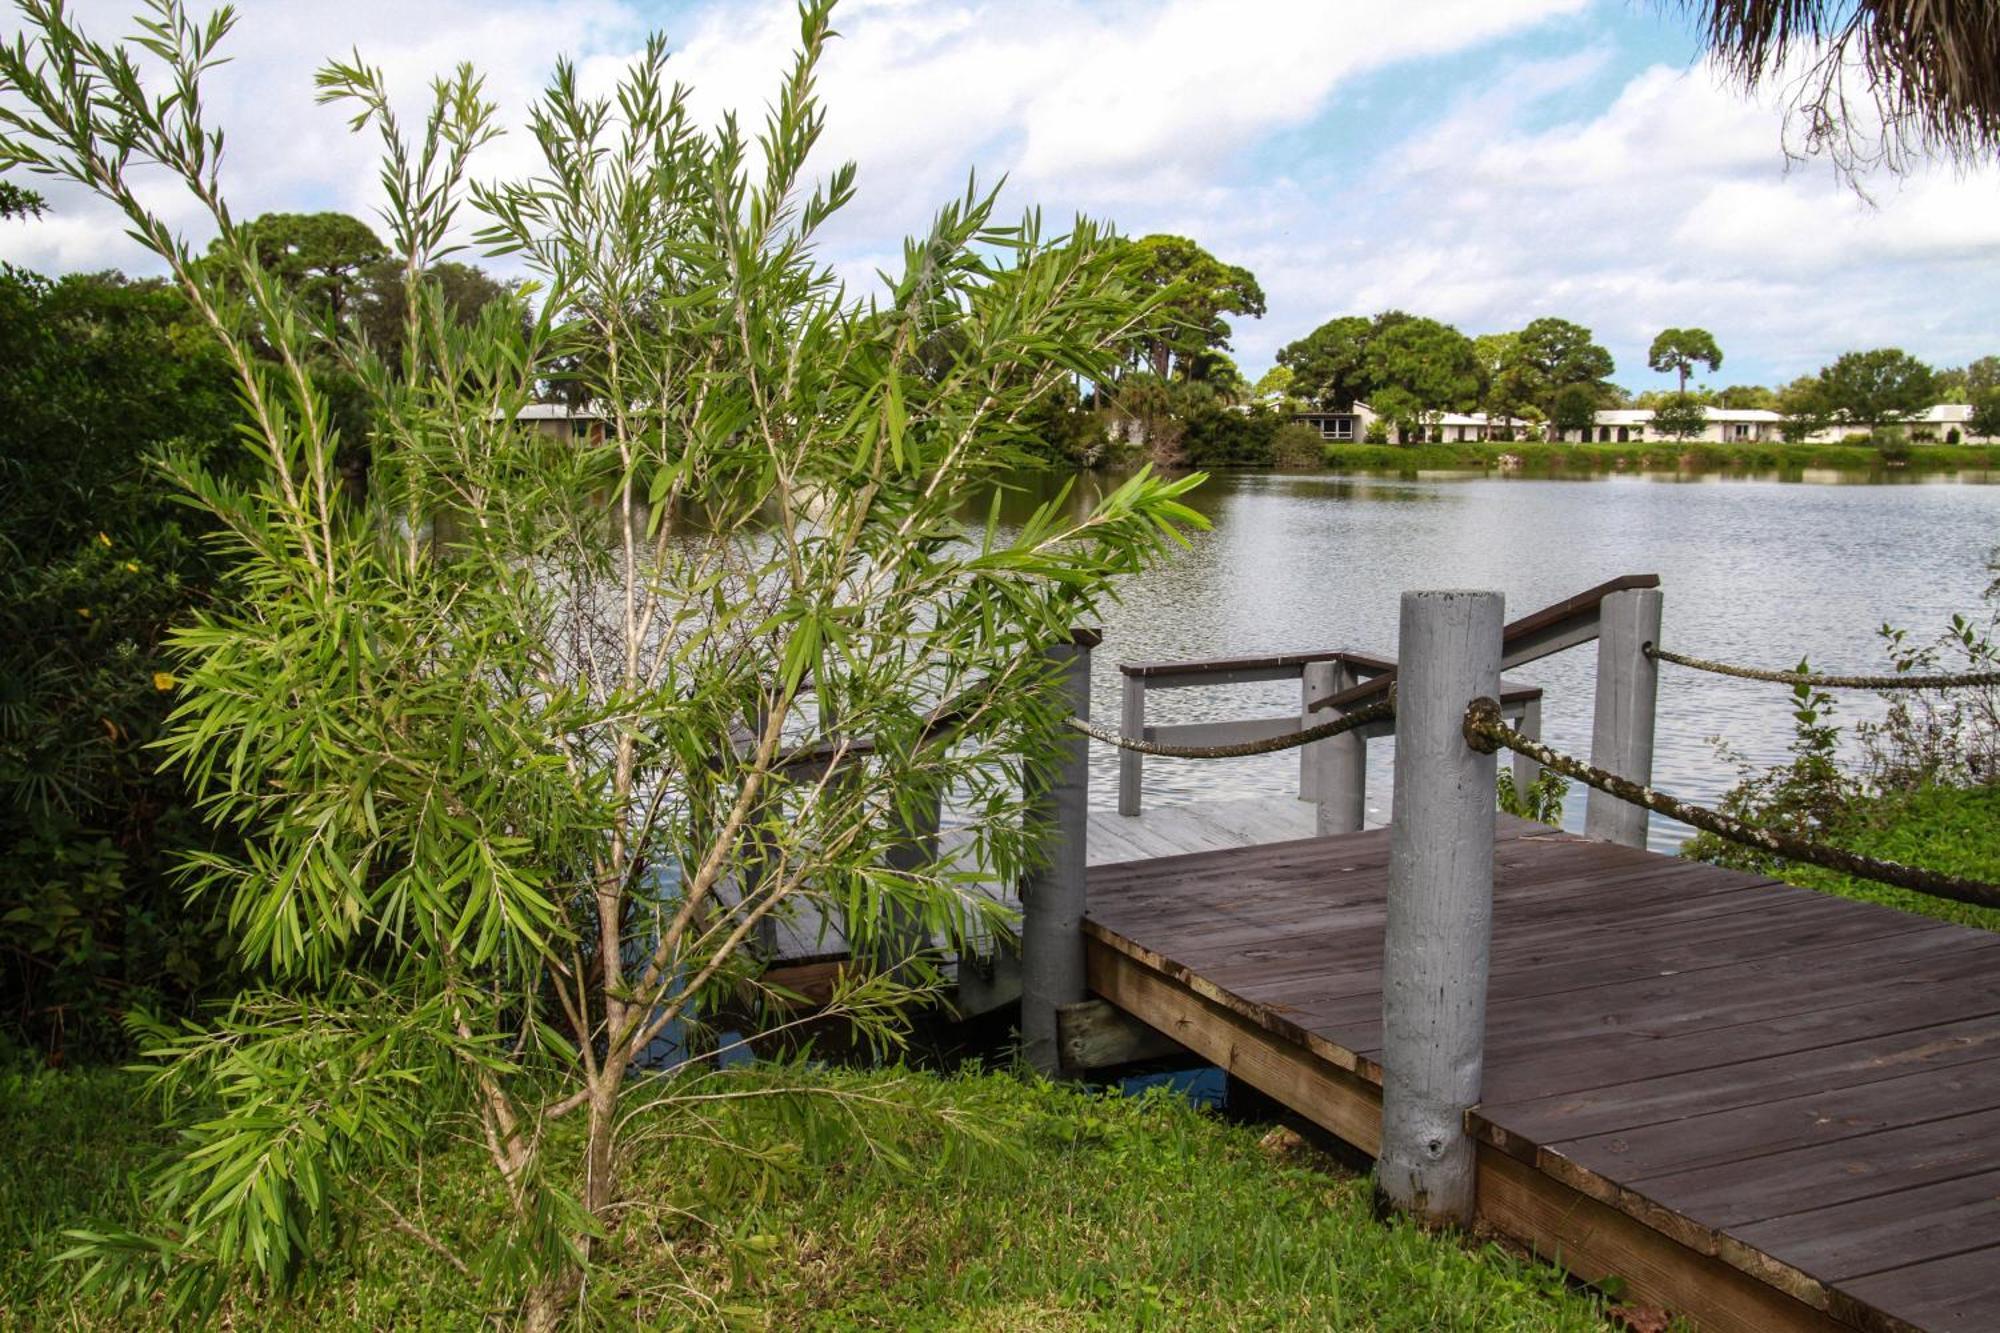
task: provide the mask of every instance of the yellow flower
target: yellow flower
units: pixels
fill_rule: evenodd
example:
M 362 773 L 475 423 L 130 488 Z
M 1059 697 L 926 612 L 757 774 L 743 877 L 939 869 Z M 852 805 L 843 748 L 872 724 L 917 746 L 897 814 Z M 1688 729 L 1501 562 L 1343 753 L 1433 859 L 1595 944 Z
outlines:
M 125 567 L 128 572 L 137 573 L 140 569 L 138 562 L 126 562 Z
M 170 673 L 163 671 L 156 671 L 152 677 L 153 683 L 156 690 L 164 692 L 173 688 L 176 683 L 175 679 Z
M 80 607 L 78 611 L 79 616 L 86 619 L 90 618 L 92 613 L 90 608 L 86 607 Z
M 111 540 L 106 533 L 101 531 L 96 537 L 102 546 L 109 548 L 112 544 Z

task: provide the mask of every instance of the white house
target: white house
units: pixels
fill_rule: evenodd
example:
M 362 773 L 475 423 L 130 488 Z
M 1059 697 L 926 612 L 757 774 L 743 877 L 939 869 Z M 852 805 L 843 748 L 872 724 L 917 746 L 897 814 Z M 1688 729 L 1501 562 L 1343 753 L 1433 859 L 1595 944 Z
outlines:
M 516 415 L 516 420 L 554 438 L 603 440 L 604 436 L 604 415 L 600 409 L 592 406 L 575 407 L 558 403 L 537 403 L 523 406 Z
M 1383 419 L 1367 402 L 1358 400 L 1345 410 L 1310 410 L 1292 415 L 1292 420 L 1312 426 L 1328 441 L 1351 442 L 1364 440 L 1371 425 Z M 1503 431 L 1510 439 L 1532 429 L 1526 421 L 1514 418 L 1491 422 L 1486 413 L 1441 413 L 1427 425 L 1440 442 L 1482 441 L 1494 438 L 1496 431 Z
M 1781 439 L 1782 414 L 1764 409 L 1738 409 L 1703 406 L 1704 427 L 1688 439 L 1720 443 L 1772 442 Z M 1573 431 L 1563 433 L 1563 439 L 1582 439 L 1586 442 L 1613 443 L 1659 441 L 1671 438 L 1653 428 L 1654 411 L 1648 409 L 1608 409 L 1595 412 L 1593 428 L 1586 436 Z
M 1364 402 L 1358 400 L 1347 409 L 1333 411 L 1314 409 L 1295 414 L 1291 420 L 1308 425 L 1318 430 L 1325 440 L 1339 442 L 1357 442 L 1365 439 L 1369 427 L 1381 417 Z

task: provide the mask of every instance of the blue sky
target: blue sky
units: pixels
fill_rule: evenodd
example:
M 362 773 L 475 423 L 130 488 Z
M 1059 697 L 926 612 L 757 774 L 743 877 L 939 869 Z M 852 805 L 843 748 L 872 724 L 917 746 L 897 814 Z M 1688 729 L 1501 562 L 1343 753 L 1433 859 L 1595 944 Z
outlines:
M 1683 19 L 1644 0 L 1402 0 L 1392 4 L 1294 0 L 846 0 L 822 81 L 831 111 L 826 156 L 860 163 L 860 199 L 828 236 L 828 257 L 859 284 L 977 170 L 1008 177 L 1012 203 L 1111 217 L 1127 232 L 1180 231 L 1258 274 L 1271 302 L 1263 321 L 1239 321 L 1234 349 L 1254 376 L 1285 343 L 1332 316 L 1401 306 L 1480 334 L 1553 313 L 1593 326 L 1633 389 L 1662 383 L 1643 366 L 1645 344 L 1661 326 L 1699 324 L 1714 331 L 1728 358 L 1713 383 L 1782 382 L 1856 346 L 1898 345 L 1942 365 L 2000 350 L 2000 170 L 1927 169 L 1869 182 L 1866 203 L 1821 164 L 1788 165 L 1783 107 L 1737 97 L 1702 67 Z M 644 0 L 249 1 L 210 102 L 232 135 L 227 180 L 238 213 L 337 206 L 366 216 L 377 200 L 369 151 L 311 99 L 311 70 L 324 56 L 356 46 L 414 95 L 425 76 L 466 58 L 480 65 L 514 123 L 561 49 L 581 59 L 587 81 L 604 87 L 651 27 L 667 29 L 703 112 L 762 106 L 797 30 L 789 3 Z M 111 216 L 87 200 L 56 191 L 51 219 L 0 228 L 0 259 L 45 270 L 147 266 Z M 524 135 L 490 148 L 481 169 L 505 175 L 531 168 Z M 78 10 L 107 31 L 119 27 L 120 3 L 86 0 Z M 193 211 L 163 192 L 161 205 L 199 237 Z

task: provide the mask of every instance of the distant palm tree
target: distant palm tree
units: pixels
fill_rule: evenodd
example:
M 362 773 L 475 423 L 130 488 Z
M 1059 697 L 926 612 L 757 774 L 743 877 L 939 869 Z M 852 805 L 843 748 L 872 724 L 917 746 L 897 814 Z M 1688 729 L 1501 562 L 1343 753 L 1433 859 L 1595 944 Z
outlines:
M 2000 155 L 2000 5 L 1990 0 L 1658 0 L 1698 16 L 1708 47 L 1721 66 L 1745 88 L 1782 87 L 1803 124 L 1806 152 L 1826 152 L 1844 173 L 1879 164 L 1900 169 L 1919 156 L 1941 157 L 1967 166 Z

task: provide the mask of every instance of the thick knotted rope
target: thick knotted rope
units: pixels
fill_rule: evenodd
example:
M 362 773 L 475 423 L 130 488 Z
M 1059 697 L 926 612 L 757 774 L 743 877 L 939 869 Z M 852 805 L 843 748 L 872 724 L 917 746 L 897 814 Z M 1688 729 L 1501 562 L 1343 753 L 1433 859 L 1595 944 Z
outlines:
M 1755 668 L 1698 658 L 1647 645 L 1645 651 L 1648 657 L 1697 670 L 1743 679 L 1795 686 L 1881 690 L 1907 690 L 2000 685 L 2000 671 L 1925 675 L 1905 674 L 1841 675 Z
M 1751 825 L 1724 813 L 1686 801 L 1633 782 L 1562 753 L 1523 735 L 1503 722 L 1496 700 L 1482 697 L 1468 706 L 1463 729 L 1468 745 L 1485 754 L 1504 747 L 1524 755 L 1557 772 L 1623 800 L 1742 845 L 1788 859 L 1962 903 L 2000 909 L 2000 885 L 1867 856 Z
M 1070 729 L 1122 750 L 1163 758 L 1216 759 L 1246 757 L 1283 751 L 1340 735 L 1347 732 L 1394 716 L 1393 691 L 1390 698 L 1342 716 L 1331 722 L 1279 736 L 1255 741 L 1209 746 L 1176 746 L 1124 736 L 1074 716 L 1064 719 Z

